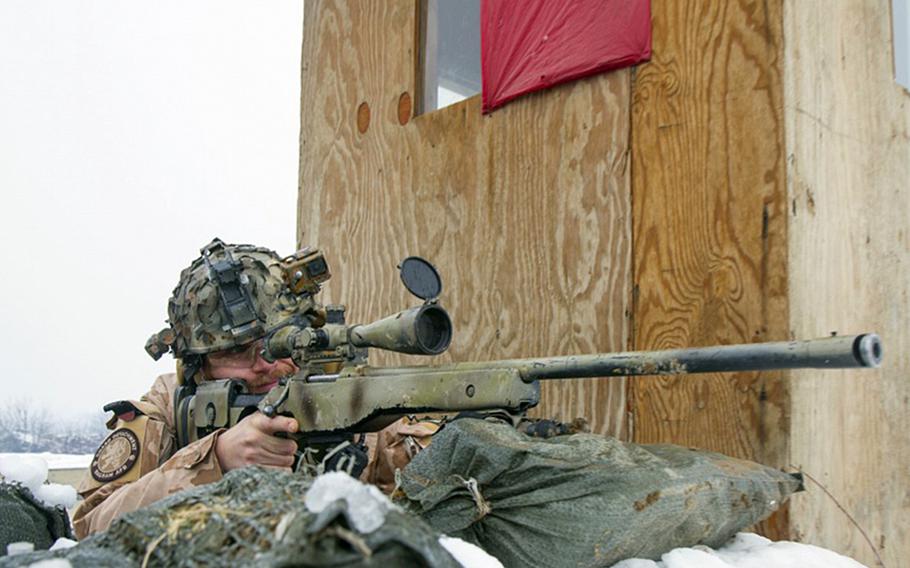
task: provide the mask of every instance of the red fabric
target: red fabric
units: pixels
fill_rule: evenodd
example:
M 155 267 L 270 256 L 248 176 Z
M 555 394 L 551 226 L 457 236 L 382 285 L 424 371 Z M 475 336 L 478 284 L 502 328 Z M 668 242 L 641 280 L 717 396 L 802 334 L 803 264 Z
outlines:
M 521 95 L 604 71 L 632 65 L 650 59 L 651 48 L 650 0 L 481 0 L 481 48 L 483 113 L 488 112 Z

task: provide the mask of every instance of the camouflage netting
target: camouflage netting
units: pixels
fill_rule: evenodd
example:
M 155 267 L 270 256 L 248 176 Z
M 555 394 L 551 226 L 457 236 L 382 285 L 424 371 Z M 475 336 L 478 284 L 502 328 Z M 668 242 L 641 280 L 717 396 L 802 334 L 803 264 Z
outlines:
M 73 548 L 52 552 L 35 553 L 0 559 L 0 566 L 25 566 L 38 560 L 65 557 L 75 566 L 121 567 L 126 566 L 198 566 L 202 565 L 327 567 L 332 566 L 402 566 L 456 568 L 460 565 L 438 544 L 438 535 L 418 517 L 398 511 L 389 511 L 382 526 L 366 535 L 354 529 L 343 500 L 315 515 L 304 506 L 304 497 L 313 479 L 287 473 L 257 468 L 246 468 L 228 473 L 222 481 L 173 495 L 145 509 L 126 515 L 114 522 L 109 530 L 79 543 Z
M 29 489 L 17 483 L 2 482 L 0 486 L 0 556 L 5 555 L 8 544 L 15 542 L 32 542 L 37 550 L 47 550 L 59 537 L 74 539 L 66 511 L 61 507 L 49 507 L 35 497 Z
M 453 421 L 434 437 L 433 443 L 401 472 L 400 485 L 406 498 L 398 501 L 422 516 L 435 530 L 472 542 L 498 558 L 507 567 L 545 566 L 602 567 L 630 557 L 657 559 L 672 548 L 702 544 L 718 547 L 740 530 L 766 517 L 802 485 L 795 477 L 761 465 L 716 454 L 665 445 L 635 445 L 588 433 L 544 439 L 530 438 L 505 425 L 470 419 Z

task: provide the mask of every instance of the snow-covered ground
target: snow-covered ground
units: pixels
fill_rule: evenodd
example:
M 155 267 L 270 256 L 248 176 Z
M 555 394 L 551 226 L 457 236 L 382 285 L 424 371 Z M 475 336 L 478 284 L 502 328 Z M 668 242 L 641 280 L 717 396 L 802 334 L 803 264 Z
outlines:
M 657 562 L 651 560 L 631 559 L 615 564 L 612 568 L 865 568 L 859 562 L 826 549 L 806 544 L 785 541 L 773 542 L 759 535 L 748 533 L 739 533 L 729 543 L 717 550 L 702 546 L 675 549 L 663 555 L 661 560 Z
M 37 457 L 44 460 L 49 470 L 64 469 L 83 469 L 88 468 L 93 458 L 93 454 L 58 454 L 44 452 L 46 453 L 0 453 L 0 462 L 11 460 L 29 459 L 33 457 Z
M 831 551 L 811 545 L 791 542 L 773 542 L 756 534 L 740 533 L 726 545 L 717 550 L 702 546 L 675 549 L 663 555 L 660 561 L 629 559 L 616 564 L 613 568 L 865 568 L 860 563 Z M 334 472 L 320 476 L 305 497 L 305 504 L 310 511 L 318 512 L 338 500 L 347 500 L 348 511 L 361 520 L 355 528 L 367 533 L 377 529 L 384 521 L 387 512 L 397 508 L 388 498 L 374 487 L 365 485 L 343 473 Z M 27 486 L 40 498 L 52 505 L 74 506 L 76 499 L 75 489 L 69 486 L 46 483 L 48 469 L 88 467 L 92 455 L 28 454 L 0 454 L 0 473 L 4 479 L 17 481 Z M 469 543 L 443 535 L 439 541 L 465 568 L 502 568 L 502 564 L 487 552 Z M 60 545 L 70 546 L 72 541 Z
M 48 463 L 40 454 L 0 454 L 0 475 L 4 480 L 18 482 L 25 486 L 38 498 L 50 506 L 62 506 L 70 509 L 77 503 L 77 493 L 75 488 L 69 485 L 56 484 L 47 482 L 49 468 Z

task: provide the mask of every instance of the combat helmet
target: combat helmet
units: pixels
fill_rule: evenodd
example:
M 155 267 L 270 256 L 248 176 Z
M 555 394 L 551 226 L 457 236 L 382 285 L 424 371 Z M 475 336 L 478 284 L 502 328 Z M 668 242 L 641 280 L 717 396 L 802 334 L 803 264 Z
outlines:
M 156 360 L 169 351 L 177 358 L 187 363 L 206 354 L 239 346 L 259 338 L 285 322 L 292 314 L 299 300 L 286 286 L 280 257 L 270 249 L 243 244 L 226 244 L 217 238 L 201 249 L 201 256 L 181 272 L 180 279 L 168 304 L 168 326 L 152 336 L 146 344 L 146 351 Z

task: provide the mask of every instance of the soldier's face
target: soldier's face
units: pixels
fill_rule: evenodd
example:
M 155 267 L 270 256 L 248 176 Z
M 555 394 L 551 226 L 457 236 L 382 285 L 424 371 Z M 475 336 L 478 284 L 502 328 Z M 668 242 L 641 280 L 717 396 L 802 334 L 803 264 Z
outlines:
M 278 380 L 299 370 L 291 359 L 280 359 L 270 363 L 261 357 L 262 342 L 259 340 L 231 349 L 208 354 L 205 359 L 204 372 L 209 379 L 239 379 L 245 381 L 251 393 L 265 393 L 277 384 Z

